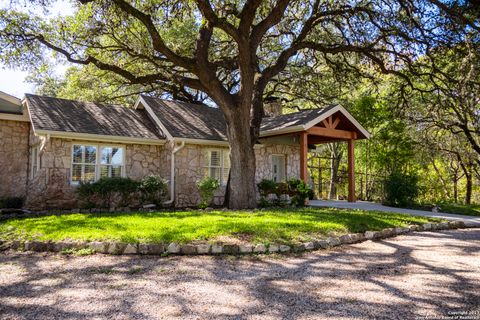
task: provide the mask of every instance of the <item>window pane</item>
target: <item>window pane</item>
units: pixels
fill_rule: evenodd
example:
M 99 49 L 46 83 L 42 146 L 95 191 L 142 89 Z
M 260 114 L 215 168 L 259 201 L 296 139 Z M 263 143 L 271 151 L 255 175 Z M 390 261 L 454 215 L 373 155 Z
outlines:
M 111 164 L 119 166 L 123 165 L 123 148 L 112 148 Z
M 122 173 L 122 166 L 116 166 L 104 165 L 106 166 L 101 166 L 100 171 L 100 177 L 121 177 Z
M 73 163 L 82 163 L 82 160 L 83 146 L 78 145 L 74 145 L 73 150 Z
M 121 173 L 122 167 L 120 166 L 111 166 L 111 177 L 121 177 Z
M 84 175 L 82 181 L 89 182 L 91 182 L 95 181 L 95 166 L 93 165 L 84 165 Z
M 217 179 L 219 182 L 220 180 L 221 172 L 221 168 L 217 168 L 211 167 L 213 168 L 209 168 L 209 177 Z
M 110 164 L 111 160 L 112 148 L 108 147 L 103 147 L 101 153 L 101 164 Z
M 77 182 L 81 181 L 81 179 L 82 165 L 74 164 L 73 163 L 72 170 L 72 181 Z
M 272 158 L 272 177 L 275 182 L 280 182 L 284 180 L 285 180 L 285 156 L 273 155 Z
M 96 162 L 96 147 L 92 146 L 85 146 L 85 163 L 95 164 Z
M 211 153 L 210 166 L 219 167 L 221 165 L 220 158 L 220 152 L 218 151 L 211 151 Z

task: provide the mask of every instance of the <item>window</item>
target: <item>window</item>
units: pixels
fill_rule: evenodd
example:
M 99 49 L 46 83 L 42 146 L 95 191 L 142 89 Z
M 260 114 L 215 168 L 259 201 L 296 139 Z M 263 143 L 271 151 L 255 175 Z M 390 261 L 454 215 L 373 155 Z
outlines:
M 40 162 L 39 147 L 37 146 L 31 148 L 31 178 L 33 178 L 35 177 L 38 170 L 39 170 Z
M 206 176 L 217 179 L 222 186 L 227 184 L 230 167 L 230 163 L 229 152 L 226 150 L 208 150 L 205 158 L 206 160 L 205 166 L 206 172 Z
M 100 177 L 122 177 L 123 159 L 123 148 L 113 147 L 103 147 L 101 153 Z
M 286 176 L 285 171 L 286 173 L 285 155 L 272 155 L 272 179 L 276 182 L 280 182 L 285 180 Z
M 71 180 L 72 184 L 77 184 L 80 182 L 92 182 L 104 177 L 120 177 L 124 175 L 124 148 L 109 146 L 83 145 L 73 145 L 72 154 L 72 165 Z

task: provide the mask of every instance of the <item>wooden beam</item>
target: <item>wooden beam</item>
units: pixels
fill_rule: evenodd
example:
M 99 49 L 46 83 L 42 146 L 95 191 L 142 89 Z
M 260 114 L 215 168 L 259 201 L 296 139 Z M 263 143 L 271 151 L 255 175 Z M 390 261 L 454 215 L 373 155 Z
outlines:
M 356 139 L 356 132 L 350 131 L 341 130 L 330 128 L 326 128 L 318 127 L 314 126 L 307 130 L 308 134 L 327 137 L 334 138 L 343 139 L 345 140 Z
M 306 184 L 308 181 L 308 170 L 307 166 L 308 144 L 308 136 L 307 132 L 302 132 L 300 135 L 300 177 Z
M 355 189 L 355 162 L 354 155 L 355 141 L 354 139 L 350 139 L 349 141 L 348 139 L 348 202 L 356 202 Z
M 336 128 L 340 122 L 340 118 L 338 116 L 333 123 L 332 126 L 332 128 Z

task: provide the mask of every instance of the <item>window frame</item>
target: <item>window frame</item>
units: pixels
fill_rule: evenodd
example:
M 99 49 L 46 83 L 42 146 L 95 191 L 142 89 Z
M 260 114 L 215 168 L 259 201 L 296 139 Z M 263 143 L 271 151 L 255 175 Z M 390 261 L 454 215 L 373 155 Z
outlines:
M 73 167 L 75 164 L 80 165 L 89 165 L 94 166 L 95 170 L 95 177 L 93 182 L 100 180 L 101 170 L 101 166 L 111 166 L 107 164 L 101 164 L 101 155 L 104 148 L 119 148 L 123 149 L 122 154 L 121 176 L 122 177 L 126 177 L 126 149 L 125 145 L 113 144 L 106 144 L 104 143 L 100 144 L 90 143 L 76 142 L 72 142 L 71 147 L 70 172 L 70 185 L 74 186 L 78 186 L 80 183 L 80 181 L 73 181 Z M 92 147 L 96 148 L 95 156 L 96 154 L 95 164 L 87 163 L 74 163 L 74 146 Z
M 224 181 L 224 172 L 227 167 L 225 167 L 225 156 L 230 156 L 230 152 L 228 149 L 216 148 L 209 148 L 207 149 L 206 150 L 206 157 L 207 162 L 210 158 L 211 160 L 211 153 L 214 152 L 219 152 L 220 154 L 220 166 L 212 166 L 210 160 L 207 166 L 202 166 L 207 170 L 206 175 L 207 177 L 211 177 L 210 173 L 210 169 L 213 168 L 220 169 L 221 172 L 219 182 L 221 186 L 226 186 L 228 181 Z M 229 167 L 228 165 L 228 173 L 230 172 L 231 168 L 231 163 Z
M 271 168 L 272 176 L 271 178 L 274 182 L 275 180 L 275 176 L 273 165 L 274 167 L 274 160 L 273 162 L 274 157 L 282 158 L 283 159 L 283 163 L 284 175 L 283 179 L 280 179 L 280 181 L 276 181 L 277 183 L 281 182 L 285 182 L 287 179 L 287 155 L 285 154 L 271 154 Z

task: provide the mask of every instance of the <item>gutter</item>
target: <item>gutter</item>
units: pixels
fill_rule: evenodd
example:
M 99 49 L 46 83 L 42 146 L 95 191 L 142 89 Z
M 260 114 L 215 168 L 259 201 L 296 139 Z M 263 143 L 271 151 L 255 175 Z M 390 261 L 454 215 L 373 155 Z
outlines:
M 173 146 L 172 152 L 171 155 L 171 173 L 170 178 L 171 176 L 170 183 L 170 187 L 171 191 L 170 192 L 170 199 L 162 204 L 167 205 L 169 205 L 173 203 L 175 199 L 175 154 L 185 147 L 185 141 L 182 141 L 180 145 L 176 146 L 175 142 L 172 142 Z

